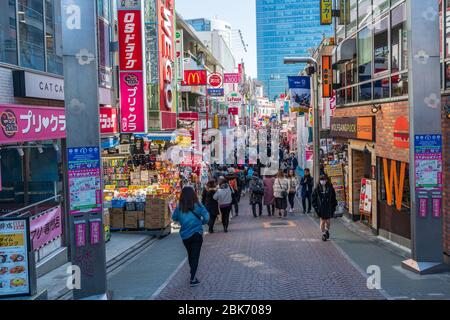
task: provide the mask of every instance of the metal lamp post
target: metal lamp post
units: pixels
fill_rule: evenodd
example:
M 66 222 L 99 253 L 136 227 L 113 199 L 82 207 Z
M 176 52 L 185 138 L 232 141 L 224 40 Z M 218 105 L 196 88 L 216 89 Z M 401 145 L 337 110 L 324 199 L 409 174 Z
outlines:
M 308 63 L 313 65 L 314 67 L 313 79 L 314 93 L 313 118 L 314 117 L 313 125 L 313 129 L 314 158 L 314 162 L 313 171 L 315 183 L 318 184 L 320 179 L 320 132 L 318 100 L 318 77 L 317 73 L 318 69 L 318 63 L 314 58 L 310 57 L 285 57 L 283 60 L 284 64 L 293 64 Z

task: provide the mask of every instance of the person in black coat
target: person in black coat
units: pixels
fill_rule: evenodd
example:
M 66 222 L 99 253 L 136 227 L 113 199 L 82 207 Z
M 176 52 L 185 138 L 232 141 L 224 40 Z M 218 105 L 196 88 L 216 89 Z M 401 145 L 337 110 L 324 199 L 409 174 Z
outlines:
M 312 195 L 314 187 L 314 180 L 310 173 L 310 169 L 306 168 L 305 170 L 305 174 L 302 178 L 300 182 L 301 187 L 301 191 L 302 205 L 304 214 L 309 213 L 307 214 L 311 213 L 312 199 Z M 306 201 L 308 201 L 308 209 L 306 206 Z
M 312 203 L 315 210 L 320 219 L 320 226 L 322 233 L 322 240 L 327 241 L 330 237 L 330 232 L 331 218 L 333 218 L 336 210 L 337 204 L 336 194 L 334 188 L 332 184 L 326 175 L 320 175 L 320 183 L 316 187 L 313 193 L 312 199 Z
M 208 223 L 209 229 L 209 233 L 214 233 L 214 225 L 218 215 L 219 215 L 219 208 L 218 203 L 213 197 L 217 190 L 217 185 L 215 180 L 210 180 L 207 184 L 202 194 L 202 203 L 210 214 L 210 218 Z

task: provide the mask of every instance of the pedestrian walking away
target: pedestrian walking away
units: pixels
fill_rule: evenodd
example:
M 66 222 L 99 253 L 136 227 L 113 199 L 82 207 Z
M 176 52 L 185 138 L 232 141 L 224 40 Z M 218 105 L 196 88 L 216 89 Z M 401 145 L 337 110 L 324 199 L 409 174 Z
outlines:
M 288 195 L 288 199 L 290 207 L 290 213 L 293 214 L 295 203 L 295 199 L 299 185 L 299 182 L 294 170 L 290 169 L 288 175 L 289 188 Z
M 202 197 L 202 203 L 208 211 L 210 215 L 209 224 L 208 222 L 209 229 L 209 233 L 214 233 L 214 228 L 215 222 L 219 214 L 219 211 L 218 202 L 213 198 L 215 193 L 217 192 L 217 185 L 215 181 L 216 180 L 210 180 L 206 185 L 205 189 L 203 190 Z
M 232 194 L 232 204 L 234 207 L 234 213 L 236 217 L 239 215 L 239 206 L 240 196 L 238 186 L 238 178 L 237 173 L 236 173 L 234 168 L 230 167 L 228 170 L 228 174 L 226 177 L 231 188 Z
M 232 209 L 232 193 L 231 188 L 225 178 L 220 179 L 220 186 L 216 193 L 214 194 L 213 199 L 217 201 L 218 203 L 219 212 L 221 213 L 224 232 L 227 233 L 229 224 L 230 217 L 230 213 Z
M 263 182 L 259 177 L 257 173 L 255 173 L 250 184 L 249 191 L 250 189 L 250 204 L 252 207 L 252 212 L 254 217 L 257 218 L 258 216 L 256 210 L 256 206 L 258 205 L 259 212 L 259 216 L 262 216 L 262 209 L 263 205 L 262 204 L 264 193 L 264 189 Z
M 200 203 L 193 187 L 184 187 L 181 193 L 179 204 L 173 213 L 172 220 L 180 223 L 181 227 L 180 231 L 180 235 L 187 251 L 191 277 L 190 278 L 190 285 L 193 287 L 199 285 L 199 281 L 196 276 L 198 267 L 201 249 L 203 241 L 203 226 L 209 223 L 209 214 L 205 207 Z
M 264 192 L 264 204 L 266 207 L 268 212 L 268 216 L 274 216 L 275 212 L 275 204 L 274 191 L 274 187 L 275 177 L 271 176 L 265 176 L 263 180 Z
M 310 169 L 306 168 L 304 171 L 304 175 L 301 180 L 300 182 L 301 188 L 301 194 L 303 211 L 306 215 L 306 213 L 311 213 L 312 201 L 312 196 L 314 185 L 314 180 L 310 173 Z M 306 207 L 306 202 L 308 202 L 308 207 Z
M 325 241 L 329 240 L 330 236 L 331 218 L 333 218 L 336 210 L 337 204 L 336 194 L 334 188 L 332 184 L 326 175 L 320 175 L 320 183 L 316 187 L 313 193 L 312 199 L 312 203 L 315 210 L 320 219 L 320 227 L 322 234 L 322 240 Z
M 288 179 L 285 178 L 285 176 L 284 172 L 280 169 L 278 173 L 277 177 L 275 180 L 273 188 L 275 200 L 275 207 L 278 213 L 280 218 L 288 216 L 287 215 L 287 206 L 288 208 L 287 200 L 289 187 L 289 183 Z

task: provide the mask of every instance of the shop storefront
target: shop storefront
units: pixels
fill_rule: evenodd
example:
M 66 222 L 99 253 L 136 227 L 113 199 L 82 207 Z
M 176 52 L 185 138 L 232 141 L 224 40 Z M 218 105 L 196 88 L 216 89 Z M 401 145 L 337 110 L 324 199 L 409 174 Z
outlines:
M 104 151 L 103 158 L 104 200 L 104 206 L 107 210 L 105 220 L 105 229 L 113 231 L 131 230 L 136 231 L 158 230 L 162 232 L 170 232 L 170 212 L 169 207 L 173 209 L 179 194 L 181 181 L 178 168 L 168 160 L 167 153 L 170 147 L 175 145 L 176 137 L 174 133 L 154 133 L 143 135 L 121 135 L 119 144 Z
M 54 258 L 53 267 L 59 263 L 64 263 L 67 258 L 65 245 L 64 184 L 64 179 L 62 169 L 65 164 L 64 152 L 65 148 L 66 122 L 64 108 L 36 106 L 12 105 L 0 105 L 0 155 L 1 159 L 0 176 L 0 218 L 30 217 L 31 249 L 34 253 L 38 274 L 46 273 L 51 266 L 44 263 L 50 255 Z

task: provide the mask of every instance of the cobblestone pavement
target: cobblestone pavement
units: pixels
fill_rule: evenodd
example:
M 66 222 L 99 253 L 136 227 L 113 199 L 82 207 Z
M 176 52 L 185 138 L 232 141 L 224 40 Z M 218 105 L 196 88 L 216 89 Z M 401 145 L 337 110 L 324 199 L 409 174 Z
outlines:
M 221 227 L 216 227 L 216 233 L 206 235 L 201 255 L 198 277 L 201 282 L 200 287 L 189 288 L 189 268 L 187 263 L 179 270 L 155 299 L 160 300 L 291 300 L 325 299 L 329 300 L 346 299 L 385 299 L 381 293 L 367 288 L 366 279 L 336 248 L 331 242 L 322 243 L 320 232 L 312 219 L 299 213 L 282 220 L 277 217 L 270 217 L 264 212 L 265 216 L 258 218 L 253 217 L 246 197 L 241 202 L 240 216 L 232 219 L 228 234 L 223 233 Z M 287 223 L 291 226 L 270 226 L 270 223 Z

